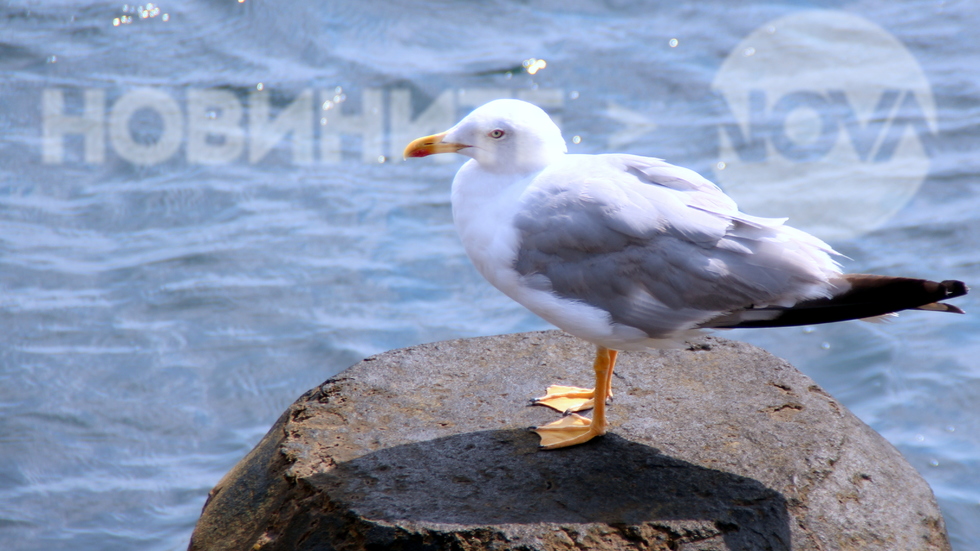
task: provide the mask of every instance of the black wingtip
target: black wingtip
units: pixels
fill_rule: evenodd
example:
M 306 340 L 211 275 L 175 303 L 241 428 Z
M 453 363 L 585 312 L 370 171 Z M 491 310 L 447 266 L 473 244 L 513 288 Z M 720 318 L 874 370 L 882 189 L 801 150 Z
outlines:
M 969 291 L 969 289 L 964 282 L 956 280 L 945 280 L 940 283 L 945 290 L 946 294 L 945 299 L 958 297 L 966 295 Z

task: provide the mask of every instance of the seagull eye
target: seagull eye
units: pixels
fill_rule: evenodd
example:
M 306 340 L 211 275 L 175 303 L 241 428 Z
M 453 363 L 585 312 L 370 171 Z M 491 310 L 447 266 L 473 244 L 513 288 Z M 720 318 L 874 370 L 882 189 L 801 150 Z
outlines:
M 494 129 L 488 133 L 488 136 L 492 138 L 497 139 L 501 138 L 505 135 L 505 131 L 500 129 Z

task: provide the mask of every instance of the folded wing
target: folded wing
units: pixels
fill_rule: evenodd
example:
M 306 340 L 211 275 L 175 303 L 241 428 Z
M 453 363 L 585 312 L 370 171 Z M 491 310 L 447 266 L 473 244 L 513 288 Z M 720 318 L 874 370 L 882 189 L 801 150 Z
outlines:
M 752 217 L 739 212 L 734 202 L 715 185 L 693 172 L 655 159 L 624 155 L 573 156 L 541 173 L 522 198 L 523 206 L 514 219 L 521 240 L 514 266 L 530 286 L 606 310 L 614 322 L 641 329 L 654 339 L 699 326 L 736 311 L 766 307 L 788 308 L 800 302 L 833 296 L 833 280 L 841 275 L 831 248 L 820 240 L 783 224 L 783 220 Z

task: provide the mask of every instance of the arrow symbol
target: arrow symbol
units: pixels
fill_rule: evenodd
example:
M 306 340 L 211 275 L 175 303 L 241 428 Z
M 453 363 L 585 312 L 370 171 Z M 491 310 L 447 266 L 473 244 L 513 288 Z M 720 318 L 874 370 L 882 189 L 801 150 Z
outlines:
M 609 149 L 615 150 L 635 142 L 640 138 L 650 133 L 657 128 L 657 124 L 643 114 L 624 107 L 610 101 L 605 112 L 606 116 L 623 125 L 623 128 L 611 134 L 608 139 Z

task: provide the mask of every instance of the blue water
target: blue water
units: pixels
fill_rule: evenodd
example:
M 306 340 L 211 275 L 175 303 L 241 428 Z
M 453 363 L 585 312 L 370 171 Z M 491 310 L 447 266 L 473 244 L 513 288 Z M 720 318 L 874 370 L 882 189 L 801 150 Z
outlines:
M 399 161 L 407 139 L 445 128 L 475 104 L 506 94 L 532 99 L 560 118 L 572 152 L 624 151 L 661 157 L 700 171 L 726 185 L 743 205 L 774 195 L 808 207 L 790 222 L 821 230 L 844 255 L 847 270 L 980 282 L 980 80 L 979 7 L 967 2 L 834 2 L 828 14 L 805 2 L 769 2 L 732 8 L 727 3 L 651 6 L 643 2 L 259 2 L 250 0 L 145 4 L 15 1 L 0 5 L 0 548 L 15 550 L 172 550 L 185 548 L 209 488 L 257 442 L 286 406 L 301 393 L 367 355 L 420 342 L 547 328 L 546 324 L 490 288 L 467 262 L 452 227 L 447 193 L 458 159 Z M 980 301 L 973 295 L 957 300 L 968 316 L 910 313 L 886 324 L 852 324 L 724 334 L 762 346 L 801 368 L 901 450 L 935 490 L 957 551 L 980 550 Z M 767 53 L 741 43 L 755 31 L 783 36 L 785 18 L 800 14 L 813 29 L 841 14 L 867 22 L 895 41 L 875 49 L 914 60 L 923 89 L 904 76 L 891 96 L 873 87 L 910 67 L 863 60 L 861 40 L 823 73 L 802 73 L 800 103 L 776 125 L 755 119 L 759 138 L 783 149 L 743 149 L 723 159 L 720 128 L 738 119 L 713 88 L 726 60 Z M 822 79 L 856 105 L 867 95 L 860 125 L 821 103 Z M 863 33 L 845 25 L 837 38 L 816 31 L 807 46 L 817 53 Z M 854 162 L 821 147 L 847 141 L 858 151 L 878 151 L 885 159 Z M 761 176 L 793 151 L 778 193 Z M 770 82 L 752 83 L 766 98 L 794 94 Z M 868 181 L 894 183 L 894 193 L 876 195 Z M 834 120 L 837 142 L 819 141 Z M 820 190 L 836 200 L 827 207 L 812 197 Z M 756 154 L 747 174 L 738 164 Z

